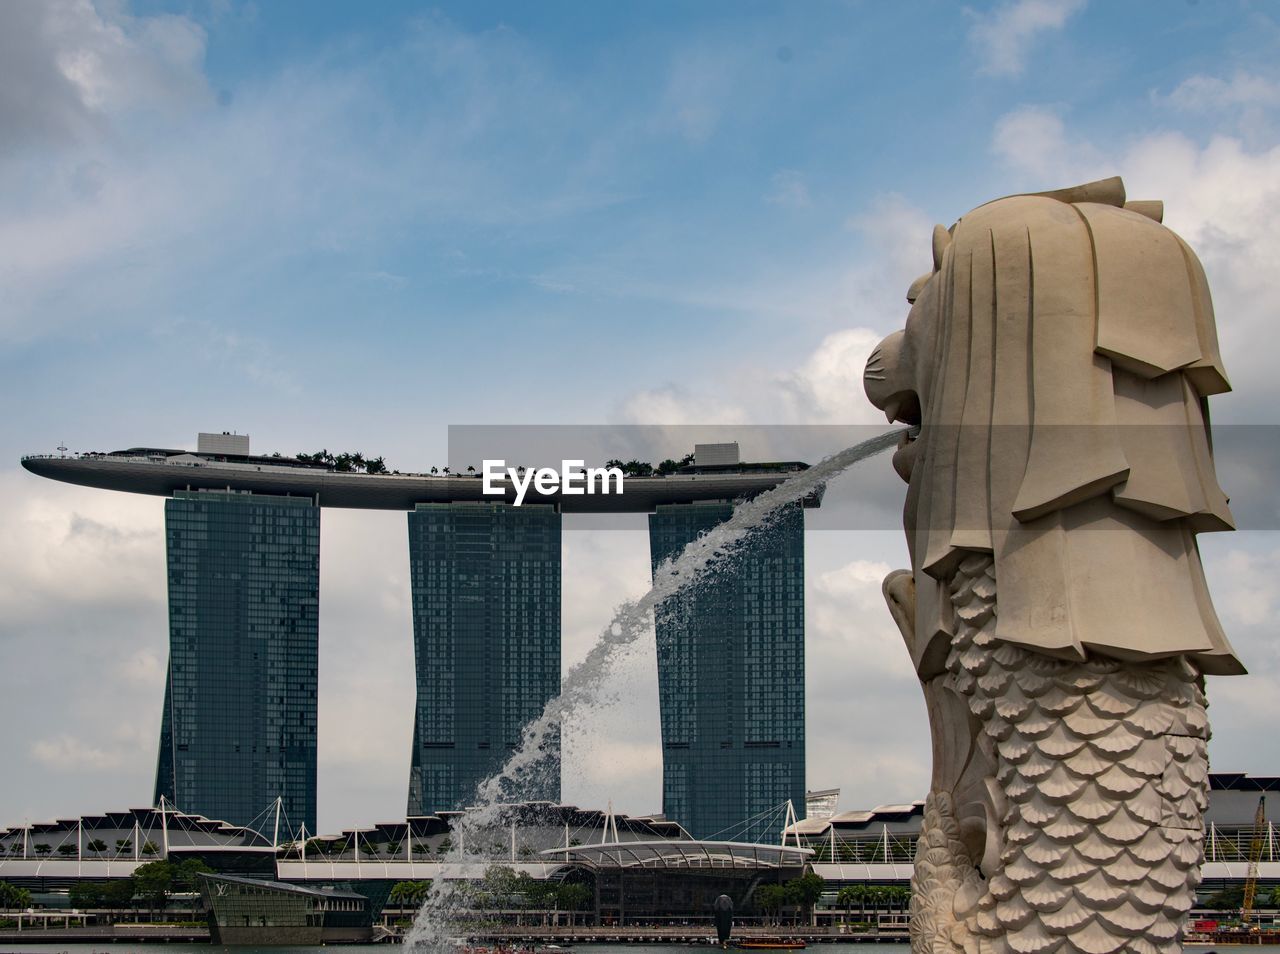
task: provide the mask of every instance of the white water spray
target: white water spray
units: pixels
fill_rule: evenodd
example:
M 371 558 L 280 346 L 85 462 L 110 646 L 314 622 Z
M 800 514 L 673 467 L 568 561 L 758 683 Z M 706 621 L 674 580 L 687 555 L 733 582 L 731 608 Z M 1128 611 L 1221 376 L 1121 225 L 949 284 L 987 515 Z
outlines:
M 822 491 L 827 482 L 858 462 L 896 446 L 905 431 L 895 429 L 839 452 L 736 507 L 729 519 L 687 544 L 677 557 L 665 560 L 655 569 L 653 587 L 639 599 L 623 603 L 584 660 L 572 667 L 562 681 L 561 694 L 548 702 L 540 716 L 525 727 L 521 744 L 498 773 L 479 784 L 475 806 L 459 817 L 453 827 L 451 847 L 405 941 L 408 946 L 425 950 L 446 950 L 462 931 L 453 922 L 454 914 L 465 905 L 465 877 L 479 875 L 494 860 L 478 848 L 485 842 L 480 833 L 497 828 L 508 805 L 503 803 L 504 788 L 534 776 L 548 762 L 548 740 L 556 738 L 565 717 L 599 702 L 603 683 L 629 649 L 653 626 L 655 610 L 665 601 L 702 581 L 743 546 L 752 533 L 768 527 L 783 506 Z

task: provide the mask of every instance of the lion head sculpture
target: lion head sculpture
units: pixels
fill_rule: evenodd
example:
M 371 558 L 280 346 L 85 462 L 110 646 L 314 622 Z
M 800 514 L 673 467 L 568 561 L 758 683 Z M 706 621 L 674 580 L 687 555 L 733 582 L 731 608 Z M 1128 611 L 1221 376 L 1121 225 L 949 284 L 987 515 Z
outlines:
M 999 592 L 998 638 L 1059 657 L 1084 660 L 1091 651 L 1122 659 L 1150 659 L 1186 653 L 1207 673 L 1243 672 L 1212 608 L 1195 539 L 1197 532 L 1233 529 L 1231 514 L 1214 473 L 1206 398 L 1230 389 L 1220 358 L 1211 301 L 1202 266 L 1187 244 L 1163 224 L 1160 202 L 1126 202 L 1123 183 L 1116 178 L 1054 192 L 1003 198 L 979 207 L 933 235 L 933 269 L 910 286 L 907 326 L 884 340 L 868 361 L 864 383 L 868 398 L 892 420 L 919 426 L 918 437 L 904 439 L 894 464 L 909 486 L 904 518 L 911 555 L 914 591 L 912 655 L 923 679 L 940 672 L 952 624 L 943 581 L 967 552 L 992 553 Z

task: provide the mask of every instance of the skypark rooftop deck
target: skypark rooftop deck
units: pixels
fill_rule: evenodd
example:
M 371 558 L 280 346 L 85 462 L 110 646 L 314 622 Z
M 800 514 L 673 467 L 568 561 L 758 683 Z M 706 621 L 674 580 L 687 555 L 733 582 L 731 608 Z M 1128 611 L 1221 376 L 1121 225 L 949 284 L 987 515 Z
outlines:
M 64 456 L 32 455 L 22 458 L 22 467 L 37 475 L 77 485 L 165 497 L 184 490 L 229 490 L 313 498 L 322 507 L 410 511 L 419 503 L 514 502 L 517 493 L 509 481 L 503 481 L 504 495 L 484 495 L 482 479 L 471 475 L 373 474 L 341 472 L 287 458 L 200 454 L 178 450 L 137 448 L 113 453 Z M 659 505 L 748 498 L 770 489 L 807 466 L 799 461 L 765 465 L 744 462 L 739 469 L 724 467 L 652 477 L 625 477 L 622 493 L 564 495 L 560 492 L 540 493 L 531 484 L 524 498 L 524 504 L 551 504 L 565 513 L 646 513 Z M 821 493 L 803 500 L 806 508 L 820 505 Z

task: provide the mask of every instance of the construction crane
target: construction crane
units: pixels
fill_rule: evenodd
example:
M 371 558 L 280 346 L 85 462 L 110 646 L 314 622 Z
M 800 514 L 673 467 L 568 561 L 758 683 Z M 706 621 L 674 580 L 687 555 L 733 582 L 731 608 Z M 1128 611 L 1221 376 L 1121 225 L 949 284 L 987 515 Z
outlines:
M 1241 921 L 1246 928 L 1254 907 L 1263 843 L 1263 833 L 1266 826 L 1265 815 L 1265 796 L 1261 796 L 1259 802 L 1254 821 L 1252 841 L 1249 848 L 1247 876 L 1244 887 Z

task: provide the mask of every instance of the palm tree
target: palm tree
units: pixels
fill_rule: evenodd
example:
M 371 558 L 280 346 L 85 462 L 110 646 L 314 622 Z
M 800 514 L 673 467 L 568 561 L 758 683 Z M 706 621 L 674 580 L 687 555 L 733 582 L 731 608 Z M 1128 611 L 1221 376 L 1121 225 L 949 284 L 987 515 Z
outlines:
M 894 886 L 889 889 L 891 901 L 902 910 L 908 909 L 911 901 L 912 893 L 909 887 L 898 885 L 900 886 Z
M 431 880 L 411 881 L 398 883 L 395 887 L 401 889 L 399 901 L 402 905 L 419 906 L 424 900 L 431 887 Z
M 869 895 L 872 905 L 878 914 L 881 909 L 889 907 L 893 896 L 894 888 L 883 885 L 874 885 L 868 887 Z
M 865 885 L 849 885 L 840 889 L 836 897 L 837 904 L 843 907 L 845 911 L 845 920 L 848 921 L 852 906 L 863 902 L 865 898 Z
M 871 887 L 865 884 L 855 884 L 842 888 L 837 898 L 838 903 L 846 904 L 846 913 L 851 906 L 856 905 L 860 908 L 860 920 L 865 921 L 867 917 L 866 907 L 871 898 Z

